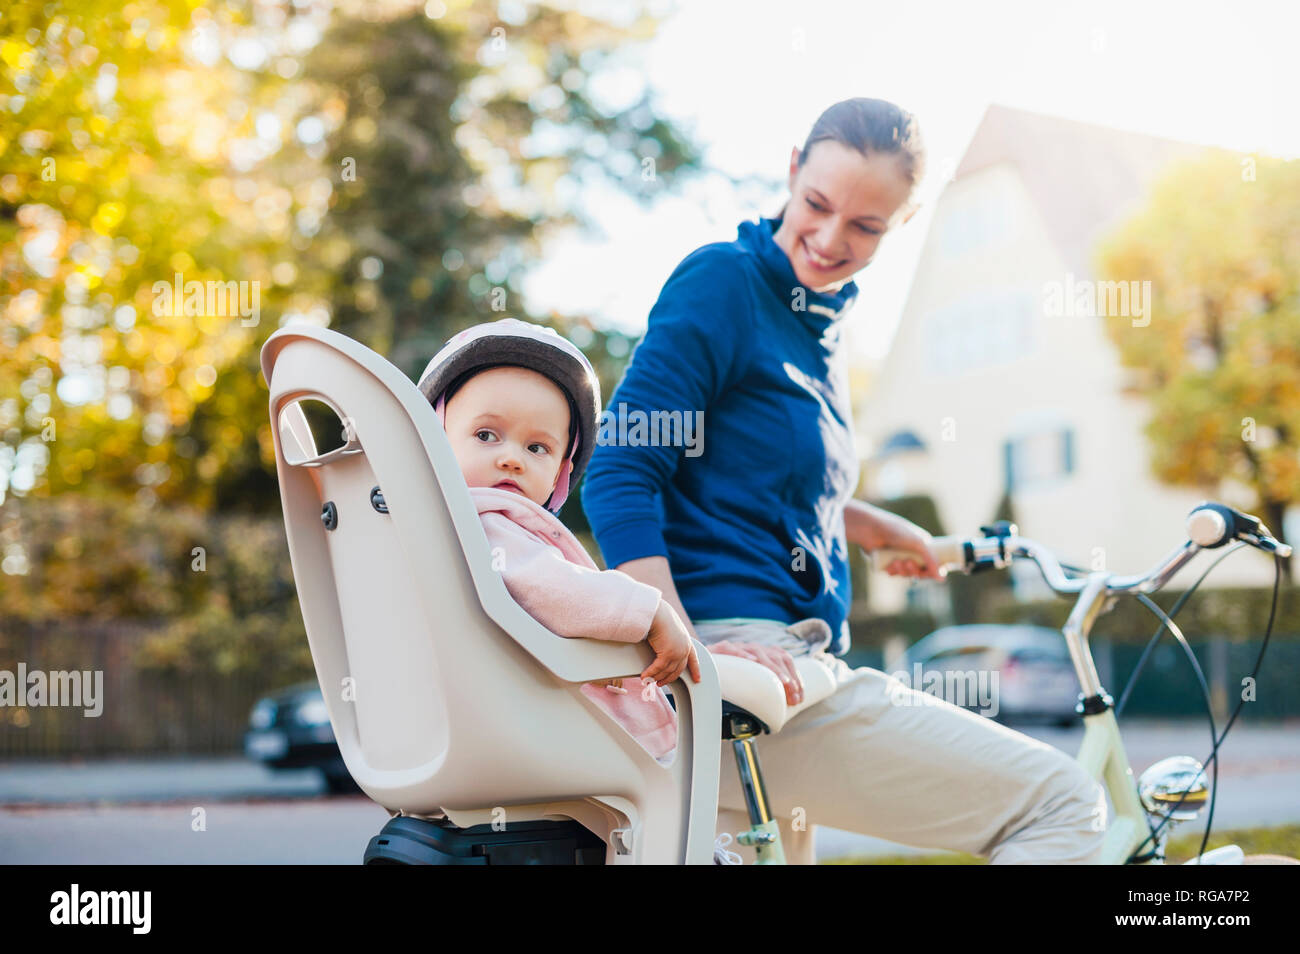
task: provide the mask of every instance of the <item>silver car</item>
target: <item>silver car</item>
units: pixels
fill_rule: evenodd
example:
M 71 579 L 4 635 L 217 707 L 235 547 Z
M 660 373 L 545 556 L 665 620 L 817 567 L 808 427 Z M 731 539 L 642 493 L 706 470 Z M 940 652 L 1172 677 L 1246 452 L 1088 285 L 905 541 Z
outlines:
M 1080 719 L 1075 710 L 1080 688 L 1063 636 L 1058 630 L 1025 624 L 971 624 L 942 627 L 913 644 L 889 671 L 914 689 L 945 697 L 948 701 L 1002 722 L 1039 721 L 1073 727 Z

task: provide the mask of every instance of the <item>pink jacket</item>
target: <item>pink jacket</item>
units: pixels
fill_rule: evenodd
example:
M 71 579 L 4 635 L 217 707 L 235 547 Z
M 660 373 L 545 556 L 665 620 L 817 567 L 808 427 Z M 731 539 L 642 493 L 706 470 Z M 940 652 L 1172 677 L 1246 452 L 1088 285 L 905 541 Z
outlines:
M 555 516 L 533 501 L 512 491 L 472 486 L 471 493 L 492 550 L 493 566 L 500 570 L 508 591 L 518 604 L 545 627 L 560 636 L 636 642 L 645 638 L 662 596 L 659 590 L 616 570 L 600 571 L 576 538 Z M 621 683 L 627 694 L 588 683 L 581 686 L 582 693 L 637 740 L 643 748 L 662 763 L 670 763 L 677 739 L 676 715 L 663 690 L 655 686 L 650 700 L 643 699 L 640 677 L 628 677 Z

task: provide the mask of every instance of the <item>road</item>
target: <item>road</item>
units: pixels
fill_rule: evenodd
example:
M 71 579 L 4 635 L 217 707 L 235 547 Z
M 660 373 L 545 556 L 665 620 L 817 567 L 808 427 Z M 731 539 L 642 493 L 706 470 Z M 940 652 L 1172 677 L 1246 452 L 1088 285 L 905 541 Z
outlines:
M 273 773 L 242 759 L 122 760 L 74 765 L 30 762 L 0 764 L 0 863 L 357 864 L 368 841 L 388 819 L 387 811 L 364 796 L 325 797 L 317 774 L 308 771 Z M 1286 724 L 1269 726 L 1235 725 L 1223 751 L 1214 827 L 1227 828 L 1300 822 L 1300 725 Z M 1188 754 L 1203 759 L 1208 751 L 1208 727 L 1199 724 L 1135 723 L 1124 726 L 1125 741 L 1135 772 L 1167 755 Z M 910 852 L 914 850 L 847 832 L 818 828 L 818 858 Z M 1023 728 L 1030 735 L 1071 752 L 1076 751 L 1081 730 Z

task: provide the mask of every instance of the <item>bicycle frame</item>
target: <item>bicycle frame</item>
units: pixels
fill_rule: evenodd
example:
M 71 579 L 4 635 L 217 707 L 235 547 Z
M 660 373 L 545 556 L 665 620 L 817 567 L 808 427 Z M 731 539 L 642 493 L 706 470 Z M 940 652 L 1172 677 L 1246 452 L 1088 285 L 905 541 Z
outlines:
M 1107 829 L 1100 864 L 1124 864 L 1148 837 L 1150 832 L 1145 811 L 1139 800 L 1136 785 L 1124 748 L 1113 709 L 1084 717 L 1085 732 L 1076 760 L 1095 778 L 1101 782 L 1110 796 L 1115 811 Z
M 1171 552 L 1157 572 L 1143 577 L 1123 577 L 1096 571 L 1081 579 L 1067 580 L 1055 561 L 1036 560 L 1046 579 L 1059 592 L 1078 592 L 1078 598 L 1062 630 L 1080 685 L 1085 732 L 1076 759 L 1101 784 L 1109 794 L 1114 813 L 1108 824 L 1099 864 L 1123 865 L 1149 839 L 1151 828 L 1127 757 L 1109 695 L 1101 687 L 1088 639 L 1093 623 L 1110 608 L 1121 593 L 1154 592 L 1202 549 L 1190 541 Z M 785 864 L 777 823 L 767 815 L 762 780 L 750 739 L 746 737 L 743 750 L 736 748 L 743 789 L 748 793 L 757 788 L 750 805 L 752 827 L 738 836 L 737 842 L 755 847 L 756 864 Z M 1031 541 L 1013 537 L 1004 541 L 1005 549 L 1026 557 L 1050 556 Z M 1140 864 L 1163 864 L 1163 837 L 1159 838 L 1150 857 Z
M 1150 829 L 1145 810 L 1139 799 L 1136 785 L 1109 697 L 1101 687 L 1089 644 L 1089 635 L 1094 621 L 1113 605 L 1115 597 L 1107 591 L 1112 579 L 1108 574 L 1097 572 L 1088 576 L 1080 591 L 1078 599 L 1062 630 L 1084 696 L 1099 696 L 1107 702 L 1103 711 L 1084 714 L 1084 736 L 1076 759 L 1093 777 L 1102 783 L 1110 797 L 1114 813 L 1107 830 L 1100 862 L 1104 864 L 1124 864 L 1148 837 Z M 1194 550 L 1179 561 L 1179 565 L 1194 554 Z
M 1275 538 L 1258 518 L 1207 500 L 1188 513 L 1188 539 L 1145 575 L 1120 576 L 1099 571 L 1069 579 L 1052 552 L 1019 534 L 1015 524 L 1005 520 L 980 529 L 982 537 L 934 537 L 930 548 L 940 566 L 968 571 L 984 568 L 1006 568 L 1014 558 L 1032 558 L 1050 587 L 1059 595 L 1079 594 L 1062 631 L 1082 691 L 1077 711 L 1084 717 L 1084 735 L 1076 760 L 1108 793 L 1114 812 L 1105 834 L 1100 864 L 1126 864 L 1150 840 L 1153 849 L 1132 863 L 1163 864 L 1168 825 L 1157 836 L 1135 781 L 1122 741 L 1111 698 L 1101 686 L 1088 640 L 1093 623 L 1122 595 L 1148 594 L 1158 590 L 1203 549 L 1220 547 L 1234 539 L 1286 559 L 1293 549 Z M 743 744 L 735 741 L 738 766 L 748 801 L 752 827 L 738 836 L 738 843 L 755 846 L 757 864 L 784 864 L 778 829 L 766 810 L 767 800 L 751 739 L 760 729 L 746 725 Z M 1230 844 L 1193 859 L 1197 863 L 1240 863 L 1242 851 Z M 882 548 L 872 553 L 880 561 L 907 559 L 922 563 L 913 551 Z M 1159 768 L 1150 782 L 1158 788 L 1164 781 Z
M 1100 685 L 1090 647 L 1089 636 L 1094 621 L 1112 606 L 1119 592 L 1148 592 L 1160 587 L 1201 549 L 1190 542 L 1174 551 L 1166 560 L 1163 569 L 1150 579 L 1119 578 L 1100 572 L 1090 573 L 1083 582 L 1075 605 L 1062 630 L 1082 691 L 1081 700 L 1090 697 L 1104 701 L 1101 711 L 1083 713 L 1084 736 L 1076 759 L 1092 777 L 1100 781 L 1110 797 L 1115 814 L 1108 824 L 1100 864 L 1124 864 L 1149 840 L 1151 828 L 1147 813 L 1139 798 L 1137 787 L 1122 740 L 1110 697 Z M 1158 839 L 1149 858 L 1142 864 L 1163 864 L 1163 843 L 1168 831 L 1167 825 L 1165 834 Z M 1051 583 L 1052 572 L 1040 562 L 1040 567 Z
M 1084 717 L 1085 733 L 1076 759 L 1090 774 L 1102 783 L 1110 796 L 1114 813 L 1109 823 L 1099 864 L 1124 865 L 1148 837 L 1150 831 L 1145 811 L 1139 800 L 1135 780 L 1127 758 L 1114 712 L 1109 708 L 1103 712 Z M 737 837 L 737 842 L 755 847 L 756 864 L 785 864 L 779 830 L 774 820 L 766 818 Z M 751 747 L 744 756 L 750 767 L 755 763 Z M 1158 858 L 1144 863 L 1162 863 Z

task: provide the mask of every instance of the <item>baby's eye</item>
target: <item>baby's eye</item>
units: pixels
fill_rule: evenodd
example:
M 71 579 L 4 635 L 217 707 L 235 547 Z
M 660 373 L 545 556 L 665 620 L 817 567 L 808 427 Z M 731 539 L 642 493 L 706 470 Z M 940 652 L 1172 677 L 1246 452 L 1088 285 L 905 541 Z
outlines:
M 530 449 L 535 448 L 539 448 L 539 453 L 549 453 L 549 449 L 548 445 L 539 442 L 535 442 L 529 445 Z
M 483 440 L 481 436 L 485 434 L 489 436 L 489 439 L 492 439 L 496 436 L 490 430 L 486 429 L 480 429 L 475 432 L 475 437 Z M 483 442 L 487 442 L 485 439 Z
M 823 211 L 823 208 L 811 199 L 806 199 L 807 204 L 817 211 Z

